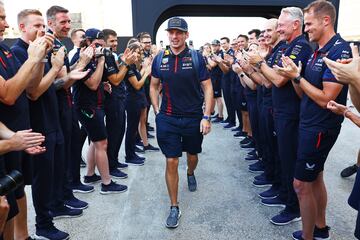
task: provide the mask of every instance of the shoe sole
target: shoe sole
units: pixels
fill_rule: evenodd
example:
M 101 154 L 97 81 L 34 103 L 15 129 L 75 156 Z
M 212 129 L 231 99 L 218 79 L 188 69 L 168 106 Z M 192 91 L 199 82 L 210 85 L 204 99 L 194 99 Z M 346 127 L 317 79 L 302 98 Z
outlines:
M 126 162 L 128 165 L 135 166 L 140 166 L 144 165 L 144 163 L 140 164 L 137 164 Z
M 50 240 L 52 239 L 44 237 L 34 234 L 34 239 L 37 240 Z M 70 239 L 70 236 L 69 236 L 66 238 L 60 239 L 62 240 L 66 240 Z
M 328 237 L 326 238 L 314 237 L 314 240 L 329 240 L 332 238 Z M 298 240 L 298 238 L 295 238 L 293 235 L 292 238 L 294 240 Z
M 258 193 L 258 197 L 261 199 L 265 199 L 263 200 L 268 199 L 273 199 L 277 197 L 279 195 L 268 197 L 264 197 L 259 194 Z
M 181 216 L 181 212 L 179 209 L 179 214 L 177 224 L 173 226 L 172 226 L 167 225 L 166 221 L 165 224 L 166 227 L 171 229 L 172 228 L 177 228 L 179 224 L 179 221 Z
M 285 208 L 286 207 L 285 204 L 268 204 L 261 202 L 262 205 L 270 207 L 280 207 Z
M 120 179 L 124 179 L 128 178 L 128 175 L 127 175 L 123 177 L 115 176 L 110 174 L 111 177 L 113 178 Z
M 105 195 L 116 194 L 125 192 L 129 189 L 124 189 L 126 190 L 118 191 L 104 191 L 100 190 L 100 194 Z
M 283 223 L 279 223 L 275 222 L 271 219 L 270 220 L 271 223 L 278 226 L 284 226 L 292 223 L 295 222 L 301 221 L 301 217 L 297 217 L 299 218 L 295 218 L 287 222 Z
M 90 190 L 86 191 L 75 189 L 73 189 L 72 192 L 75 193 L 85 193 L 83 194 L 88 193 L 90 193 L 95 191 L 95 189 Z
M 75 218 L 80 217 L 84 214 L 82 213 L 79 215 L 65 215 L 61 216 L 53 217 L 53 220 L 57 220 L 65 218 Z
M 89 205 L 85 205 L 87 206 L 82 208 L 77 208 L 70 205 L 64 204 L 65 206 L 71 209 L 75 209 L 82 210 L 87 209 Z
M 84 184 L 87 185 L 93 185 L 98 183 L 101 182 L 101 178 L 100 180 L 92 182 L 85 182 L 84 180 Z
M 271 184 L 257 185 L 253 183 L 252 184 L 252 185 L 258 188 L 269 187 L 271 187 L 273 185 Z
M 243 136 L 234 136 L 234 138 L 239 139 L 246 138 Z
M 161 149 L 157 150 L 145 150 L 145 152 L 143 153 L 150 152 L 159 152 L 160 150 Z

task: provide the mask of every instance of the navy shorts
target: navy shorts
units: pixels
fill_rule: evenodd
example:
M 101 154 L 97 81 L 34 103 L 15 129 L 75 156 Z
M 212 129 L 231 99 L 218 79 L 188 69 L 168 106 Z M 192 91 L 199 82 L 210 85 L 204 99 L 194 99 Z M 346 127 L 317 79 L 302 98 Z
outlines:
M 295 178 L 301 181 L 307 182 L 311 182 L 315 181 L 319 173 L 323 171 L 325 162 L 329 153 L 336 141 L 339 134 L 339 130 L 313 131 L 299 129 L 299 136 L 297 158 L 296 163 L 295 174 Z
M 213 96 L 214 98 L 218 98 L 222 97 L 222 95 L 221 80 L 222 76 L 218 76 L 220 77 L 212 77 L 211 80 L 213 88 Z
M 104 110 L 102 109 L 82 108 L 78 108 L 77 111 L 80 123 L 85 129 L 90 140 L 93 142 L 101 141 L 102 140 L 107 139 L 107 133 L 104 121 L 104 115 L 105 117 Z
M 186 152 L 193 155 L 200 153 L 202 150 L 201 146 L 202 144 L 203 136 L 200 130 L 200 124 L 201 118 L 193 118 L 179 117 L 169 116 L 163 113 L 159 113 L 156 117 L 157 138 L 158 144 L 163 154 L 168 158 L 174 158 L 182 156 L 182 152 Z

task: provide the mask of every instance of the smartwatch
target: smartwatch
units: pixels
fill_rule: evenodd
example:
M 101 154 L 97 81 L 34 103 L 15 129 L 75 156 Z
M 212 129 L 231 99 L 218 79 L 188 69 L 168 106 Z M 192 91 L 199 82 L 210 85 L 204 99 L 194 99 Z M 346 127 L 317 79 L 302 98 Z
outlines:
M 299 76 L 298 76 L 293 79 L 294 83 L 299 84 L 300 84 L 300 81 L 302 77 L 301 76 L 300 74 Z
M 203 115 L 202 119 L 206 120 L 210 122 L 211 120 L 211 116 Z
M 264 60 L 262 60 L 260 61 L 255 64 L 256 68 L 260 69 L 262 64 L 264 63 Z

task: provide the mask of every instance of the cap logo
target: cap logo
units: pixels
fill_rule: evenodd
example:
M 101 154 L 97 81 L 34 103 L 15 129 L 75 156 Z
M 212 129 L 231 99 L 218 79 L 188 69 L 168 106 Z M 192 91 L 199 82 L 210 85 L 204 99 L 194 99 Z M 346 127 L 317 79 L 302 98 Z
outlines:
M 171 25 L 174 27 L 181 27 L 181 20 L 179 19 L 171 19 L 170 24 Z

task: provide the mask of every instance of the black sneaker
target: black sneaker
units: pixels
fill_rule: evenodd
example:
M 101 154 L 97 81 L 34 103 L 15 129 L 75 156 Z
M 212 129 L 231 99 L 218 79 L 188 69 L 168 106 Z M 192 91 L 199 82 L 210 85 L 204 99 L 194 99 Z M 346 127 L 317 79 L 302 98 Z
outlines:
M 82 216 L 83 212 L 83 210 L 79 209 L 73 209 L 66 206 L 62 206 L 64 207 L 57 208 L 50 211 L 49 212 L 52 218 L 55 220 L 63 218 L 71 218 L 78 217 Z
M 230 123 L 229 123 L 222 128 L 226 129 L 230 129 L 236 126 L 234 125 L 236 124 Z
M 129 165 L 140 166 L 144 165 L 144 160 L 142 160 L 135 158 L 131 158 L 133 159 L 126 159 L 125 162 Z
M 103 184 L 101 184 L 101 188 L 100 193 L 105 195 L 106 194 L 110 194 L 121 193 L 127 191 L 128 187 L 124 185 L 118 184 L 116 182 L 112 181 L 107 185 Z
M 272 199 L 263 199 L 261 200 L 261 204 L 262 204 L 266 206 L 273 207 L 284 207 L 286 206 L 284 201 L 282 201 L 278 196 Z
M 353 165 L 348 167 L 342 170 L 340 174 L 342 178 L 343 177 L 344 178 L 349 177 L 357 172 L 358 168 L 359 167 L 355 164 Z
M 222 117 L 218 117 L 213 120 L 212 119 L 212 123 L 220 123 L 225 119 Z
M 263 161 L 257 161 L 256 163 L 249 165 L 248 170 L 250 171 L 248 172 L 257 173 L 261 173 L 265 171 L 265 168 L 263 163 L 261 162 Z
M 239 131 L 233 135 L 235 139 L 236 138 L 239 138 L 237 139 L 241 138 L 245 138 L 247 135 L 243 133 L 245 132 Z
M 101 177 L 99 175 L 95 174 L 91 176 L 86 176 L 85 174 L 84 179 L 84 183 L 87 184 L 93 184 L 97 183 L 101 181 Z
M 124 179 L 128 177 L 128 174 L 127 174 L 116 168 L 111 170 L 110 171 L 110 175 L 115 178 L 122 179 Z
M 146 146 L 144 146 L 144 152 L 149 152 L 158 151 L 161 150 L 157 147 L 152 146 L 150 143 Z
M 94 187 L 89 185 L 84 184 L 80 182 L 81 183 L 71 184 L 71 188 L 73 193 L 89 193 L 94 191 Z
M 252 141 L 248 142 L 250 143 L 245 144 L 241 144 L 240 147 L 246 149 L 251 148 L 255 148 L 255 143 Z
M 147 127 L 147 131 L 153 132 L 155 130 L 154 127 L 153 127 L 148 124 Z
M 156 137 L 155 136 L 150 134 L 151 133 L 147 133 L 147 137 L 148 139 L 152 139 Z
M 35 239 L 40 239 L 45 240 L 43 239 L 58 240 L 66 240 L 70 238 L 69 234 L 58 229 L 54 226 L 44 229 L 36 229 L 36 232 L 34 236 Z
M 138 153 L 145 153 L 145 151 L 141 148 L 135 145 L 135 152 Z
M 272 182 L 266 179 L 262 180 L 254 180 L 253 183 L 254 186 L 257 187 L 261 188 L 262 187 L 268 187 L 272 186 Z
M 71 199 L 65 200 L 64 203 L 66 207 L 73 209 L 80 209 L 82 210 L 88 208 L 88 205 L 90 205 L 86 202 L 76 198 L 75 196 L 72 196 Z
M 225 119 L 225 120 L 220 121 L 220 124 L 228 124 L 229 123 L 229 119 Z
M 290 212 L 285 209 L 281 211 L 280 212 L 280 213 L 271 218 L 270 221 L 272 223 L 275 225 L 282 226 L 287 225 L 291 223 L 301 221 L 301 218 L 300 213 L 294 213 Z
M 323 227 L 325 228 L 319 228 L 315 225 L 313 236 L 315 240 L 325 240 L 330 239 L 330 235 L 329 233 L 330 227 L 328 226 Z M 293 232 L 292 236 L 294 240 L 299 240 L 303 239 L 302 236 L 302 230 L 297 231 Z
M 242 132 L 242 127 L 238 126 L 239 127 L 233 128 L 232 127 L 231 131 L 236 132 Z
M 279 190 L 272 186 L 267 190 L 258 194 L 258 196 L 262 199 L 272 199 L 276 198 L 279 194 Z
M 116 168 L 121 169 L 129 168 L 128 167 L 128 165 L 124 163 L 118 162 L 116 164 Z
M 197 184 L 196 179 L 194 174 L 192 175 L 187 175 L 187 178 L 189 191 L 193 192 L 196 191 L 197 187 Z
M 174 228 L 178 227 L 179 223 L 179 220 L 181 216 L 181 212 L 177 206 L 171 206 L 170 208 L 170 212 L 165 224 L 167 228 Z

